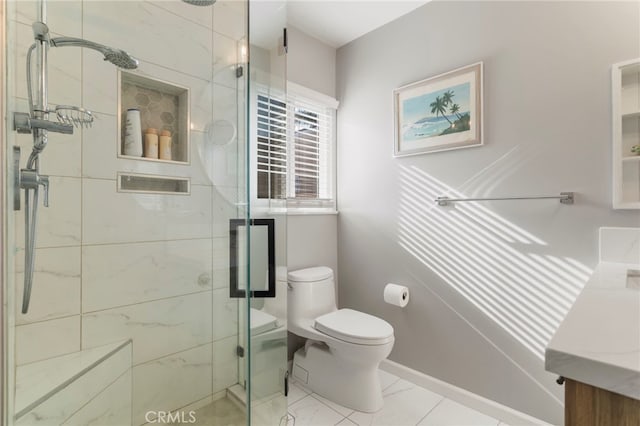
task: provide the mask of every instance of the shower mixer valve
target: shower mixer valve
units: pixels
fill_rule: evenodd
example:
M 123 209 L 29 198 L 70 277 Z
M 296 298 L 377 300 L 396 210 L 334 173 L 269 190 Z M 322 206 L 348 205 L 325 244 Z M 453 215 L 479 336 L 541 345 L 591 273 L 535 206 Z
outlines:
M 20 187 L 24 189 L 36 189 L 40 186 L 42 186 L 44 190 L 44 197 L 43 204 L 45 207 L 49 207 L 49 176 L 45 175 L 40 175 L 37 170 L 27 169 L 20 169 Z
M 49 175 L 40 175 L 37 169 L 26 168 L 22 169 L 20 167 L 20 148 L 15 145 L 14 150 L 14 210 L 17 211 L 21 209 L 21 189 L 30 190 L 38 190 L 41 185 L 43 187 L 44 193 L 43 206 L 49 207 Z

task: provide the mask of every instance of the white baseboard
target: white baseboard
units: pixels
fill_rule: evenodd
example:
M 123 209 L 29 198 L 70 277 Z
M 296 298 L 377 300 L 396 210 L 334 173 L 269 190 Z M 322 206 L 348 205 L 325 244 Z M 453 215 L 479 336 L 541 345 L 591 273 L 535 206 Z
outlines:
M 387 359 L 380 364 L 380 368 L 403 379 L 430 390 L 459 403 L 495 418 L 503 422 L 513 426 L 536 426 L 543 425 L 550 426 L 545 422 L 501 404 L 445 382 Z

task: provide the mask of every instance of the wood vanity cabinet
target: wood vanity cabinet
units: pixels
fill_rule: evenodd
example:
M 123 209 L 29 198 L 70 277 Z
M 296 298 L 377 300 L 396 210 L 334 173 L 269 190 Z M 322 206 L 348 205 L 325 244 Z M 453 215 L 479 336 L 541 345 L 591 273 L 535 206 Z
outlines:
M 640 400 L 635 399 L 570 379 L 565 379 L 565 426 L 640 426 Z

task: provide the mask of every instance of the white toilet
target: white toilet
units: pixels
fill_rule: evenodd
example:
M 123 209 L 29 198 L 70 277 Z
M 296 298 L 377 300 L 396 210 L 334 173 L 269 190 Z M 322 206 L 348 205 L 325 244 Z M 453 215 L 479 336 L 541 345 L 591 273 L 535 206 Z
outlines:
M 394 332 L 392 326 L 380 318 L 350 309 L 337 309 L 333 271 L 327 267 L 315 267 L 291 272 L 288 275 L 289 288 L 287 305 L 288 309 L 288 330 L 297 335 L 308 339 L 306 345 L 295 353 L 293 363 L 292 374 L 295 379 L 314 392 L 345 407 L 364 412 L 375 412 L 383 407 L 382 391 L 378 371 L 379 364 L 390 354 L 394 343 Z

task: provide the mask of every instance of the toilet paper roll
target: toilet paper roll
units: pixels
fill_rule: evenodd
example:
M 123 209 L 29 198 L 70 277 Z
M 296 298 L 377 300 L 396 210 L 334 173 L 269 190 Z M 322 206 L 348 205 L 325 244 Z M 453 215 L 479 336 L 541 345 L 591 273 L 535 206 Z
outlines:
M 409 291 L 407 287 L 395 284 L 390 283 L 385 286 L 384 291 L 384 301 L 390 304 L 401 307 L 405 307 L 409 300 Z

